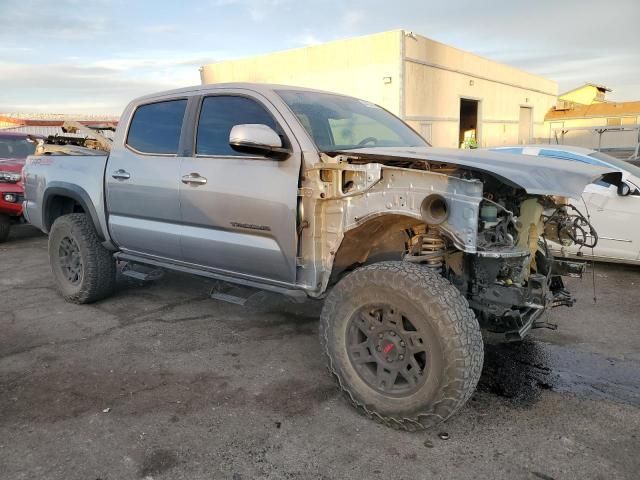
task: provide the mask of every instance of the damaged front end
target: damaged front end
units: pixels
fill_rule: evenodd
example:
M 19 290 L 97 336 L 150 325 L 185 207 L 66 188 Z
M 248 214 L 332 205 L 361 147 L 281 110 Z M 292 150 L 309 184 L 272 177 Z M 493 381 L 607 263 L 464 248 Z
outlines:
M 480 208 L 477 251 L 471 254 L 458 250 L 446 248 L 446 240 L 437 241 L 439 234 L 437 226 L 413 232 L 404 260 L 426 264 L 439 269 L 465 296 L 483 328 L 491 332 L 503 334 L 506 340 L 521 340 L 531 328 L 554 326 L 539 320 L 545 310 L 560 306 L 572 306 L 575 301 L 564 285 L 562 276 L 580 277 L 584 271 L 585 263 L 555 260 L 546 245 L 547 240 L 577 243 L 589 247 L 595 246 L 597 235 L 585 217 L 572 206 L 564 204 L 562 199 L 550 197 L 526 197 L 510 191 L 508 195 L 485 193 Z M 434 245 L 438 246 L 438 256 L 434 255 Z
M 403 261 L 418 263 L 437 270 L 465 296 L 483 328 L 511 340 L 522 339 L 531 328 L 548 325 L 541 321 L 543 311 L 558 306 L 573 306 L 574 300 L 564 286 L 562 276 L 582 276 L 584 263 L 555 260 L 546 243 L 576 244 L 586 248 L 594 247 L 598 237 L 590 223 L 567 199 L 579 198 L 586 184 L 613 173 L 605 169 L 579 165 L 566 169 L 565 162 L 544 160 L 535 164 L 528 158 L 517 156 L 509 161 L 506 154 L 447 152 L 431 149 L 392 149 L 378 148 L 321 154 L 321 163 L 307 166 L 300 204 L 302 212 L 314 212 L 315 224 L 303 223 L 302 259 L 306 265 L 298 279 L 303 282 L 316 281 L 317 289 L 309 295 L 320 295 L 344 273 L 371 262 L 397 259 L 401 249 Z M 307 261 L 307 251 L 320 255 Z M 304 250 L 310 243 L 316 248 Z

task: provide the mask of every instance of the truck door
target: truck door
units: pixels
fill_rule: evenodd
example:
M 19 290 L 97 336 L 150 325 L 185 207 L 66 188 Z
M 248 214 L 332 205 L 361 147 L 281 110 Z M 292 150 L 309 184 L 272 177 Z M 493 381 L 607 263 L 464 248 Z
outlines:
M 171 259 L 180 259 L 180 229 L 181 215 L 179 203 L 179 180 L 182 157 L 178 156 L 182 125 L 188 99 L 181 98 L 140 105 L 133 112 L 123 147 L 114 148 L 110 154 L 105 175 L 107 211 L 111 236 L 122 250 L 129 251 Z
M 291 284 L 295 282 L 297 245 L 296 225 L 297 213 L 297 194 L 301 157 L 300 148 L 284 120 L 271 103 L 260 95 L 242 90 L 227 90 L 223 93 L 203 97 L 196 123 L 194 155 L 182 161 L 180 196 L 183 223 L 182 254 L 186 261 L 220 273 L 231 272 L 251 278 L 259 278 Z M 294 152 L 288 159 L 282 160 L 240 153 L 229 146 L 229 135 L 232 127 L 240 124 L 266 124 L 280 134 L 284 144 L 292 148 Z

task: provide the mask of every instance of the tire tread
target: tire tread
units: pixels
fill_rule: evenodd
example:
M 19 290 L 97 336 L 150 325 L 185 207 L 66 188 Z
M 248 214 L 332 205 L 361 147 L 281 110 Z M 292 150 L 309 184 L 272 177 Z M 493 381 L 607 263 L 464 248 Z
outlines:
M 484 351 L 483 341 L 478 322 L 467 301 L 453 285 L 433 270 L 413 263 L 397 261 L 389 261 L 367 265 L 352 272 L 338 283 L 327 297 L 321 316 L 319 330 L 323 353 L 327 357 L 329 370 L 348 399 L 360 413 L 390 427 L 412 431 L 426 429 L 446 420 L 464 405 L 474 392 L 482 370 Z M 332 327 L 332 320 L 340 302 L 358 286 L 365 289 L 367 281 L 378 285 L 387 284 L 409 286 L 403 291 L 409 299 L 424 305 L 429 311 L 436 307 L 440 315 L 431 315 L 439 326 L 443 348 L 453 354 L 453 359 L 445 367 L 439 398 L 432 404 L 414 416 L 401 418 L 378 413 L 362 399 L 356 398 L 334 365 L 329 346 L 329 332 Z
M 91 303 L 107 297 L 113 292 L 116 280 L 116 268 L 112 253 L 103 246 L 97 235 L 94 225 L 85 213 L 74 213 L 58 217 L 52 227 L 49 239 L 49 250 L 51 258 L 52 247 L 51 234 L 64 223 L 69 223 L 72 232 L 76 233 L 76 241 L 86 257 L 84 276 L 80 290 L 73 294 L 68 294 L 59 289 L 65 300 L 72 303 L 81 304 Z

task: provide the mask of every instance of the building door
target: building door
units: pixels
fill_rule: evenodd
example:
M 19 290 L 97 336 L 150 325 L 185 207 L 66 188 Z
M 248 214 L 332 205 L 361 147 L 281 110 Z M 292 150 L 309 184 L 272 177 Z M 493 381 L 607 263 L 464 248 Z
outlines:
M 479 102 L 476 100 L 464 99 L 460 99 L 459 132 L 459 139 L 458 146 L 461 148 L 475 148 L 479 145 L 478 136 L 478 106 Z
M 531 143 L 532 135 L 532 107 L 520 107 L 519 126 L 519 131 L 518 144 L 527 144 Z

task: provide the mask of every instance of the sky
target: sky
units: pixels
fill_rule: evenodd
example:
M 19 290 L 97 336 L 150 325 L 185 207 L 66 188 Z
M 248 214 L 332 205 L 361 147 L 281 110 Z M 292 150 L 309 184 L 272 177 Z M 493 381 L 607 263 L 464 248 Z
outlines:
M 80 113 L 118 115 L 130 100 L 142 94 L 201 83 L 198 68 L 204 64 L 315 44 L 333 40 L 401 28 L 557 81 L 561 92 L 588 82 L 604 84 L 613 89 L 610 99 L 617 101 L 640 100 L 640 0 L 593 1 L 589 0 L 495 0 L 484 2 L 465 0 L 436 1 L 432 0 L 201 0 L 197 1 L 127 0 L 0 0 L 0 112 Z

